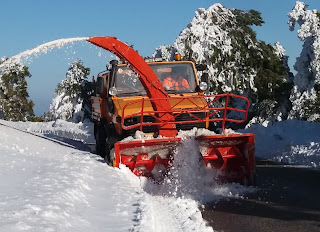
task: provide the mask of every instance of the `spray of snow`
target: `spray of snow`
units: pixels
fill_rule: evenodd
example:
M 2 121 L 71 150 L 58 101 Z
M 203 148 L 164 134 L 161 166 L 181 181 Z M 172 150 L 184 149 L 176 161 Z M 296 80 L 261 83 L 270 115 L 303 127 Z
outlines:
M 211 169 L 206 169 L 203 163 L 199 161 L 199 147 L 197 142 L 194 138 L 195 130 L 179 134 L 183 137 L 181 144 L 175 149 L 173 165 L 164 180 L 156 183 L 149 179 L 143 177 L 137 178 L 126 166 L 120 166 L 120 170 L 126 173 L 131 182 L 141 189 L 145 193 L 144 204 L 141 204 L 140 212 L 149 212 L 140 215 L 142 221 L 150 221 L 150 215 L 158 215 L 153 220 L 153 231 L 199 231 L 210 232 L 214 230 L 206 224 L 202 217 L 200 209 L 205 203 L 218 200 L 224 197 L 242 197 L 246 193 L 255 191 L 255 189 L 241 186 L 237 184 L 232 184 L 218 185 L 215 181 L 216 172 Z M 184 223 L 176 223 L 182 221 Z M 160 222 L 166 222 L 165 224 Z
M 42 44 L 32 49 L 27 50 L 9 58 L 3 60 L 3 63 L 0 64 L 0 71 L 13 64 L 19 64 L 23 63 L 23 61 L 28 59 L 32 56 L 36 56 L 42 53 L 46 53 L 45 54 L 55 48 L 60 48 L 68 44 L 70 44 L 74 43 L 78 41 L 85 41 L 89 39 L 89 37 L 78 37 L 74 38 L 69 38 L 59 39 Z
M 241 186 L 237 184 L 227 184 L 221 185 L 216 183 L 215 178 L 218 172 L 212 169 L 207 169 L 204 163 L 200 161 L 199 150 L 199 145 L 195 137 L 203 135 L 217 135 L 209 130 L 195 128 L 189 131 L 180 131 L 177 137 L 182 138 L 174 151 L 174 158 L 172 166 L 163 180 L 156 183 L 146 178 L 141 178 L 135 183 L 142 188 L 144 192 L 148 193 L 147 197 L 149 201 L 150 211 L 159 210 L 164 213 L 157 216 L 155 223 L 166 221 L 170 227 L 166 228 L 161 225 L 154 226 L 162 229 L 156 229 L 153 231 L 166 231 L 167 228 L 170 232 L 174 226 L 174 231 L 213 231 L 212 227 L 208 227 L 203 219 L 199 208 L 204 207 L 205 203 L 218 200 L 224 197 L 242 197 L 246 193 L 254 191 L 256 189 Z M 176 222 L 184 220 L 184 224 L 176 224 Z M 121 167 L 121 170 L 128 170 L 124 167 Z

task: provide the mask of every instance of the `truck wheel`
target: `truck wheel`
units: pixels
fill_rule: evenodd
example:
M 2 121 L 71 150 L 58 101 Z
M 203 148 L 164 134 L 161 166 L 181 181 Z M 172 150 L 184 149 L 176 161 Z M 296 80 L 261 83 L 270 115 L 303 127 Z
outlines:
M 253 186 L 257 186 L 257 178 L 255 173 L 253 174 L 251 174 L 250 177 L 250 185 Z
M 105 159 L 109 164 L 110 161 L 110 147 L 108 139 L 107 141 L 107 136 L 105 131 L 103 127 L 98 127 L 96 131 L 96 136 L 95 134 L 96 140 L 96 154 L 100 156 Z
M 255 186 L 257 185 L 256 178 L 256 174 L 252 174 L 248 177 L 244 177 L 242 178 L 240 183 L 245 186 Z

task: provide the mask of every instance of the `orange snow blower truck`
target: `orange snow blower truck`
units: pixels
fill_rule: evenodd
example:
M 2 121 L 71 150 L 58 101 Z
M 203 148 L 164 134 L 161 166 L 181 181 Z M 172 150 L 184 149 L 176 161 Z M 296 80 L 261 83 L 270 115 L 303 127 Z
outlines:
M 225 126 L 226 122 L 241 123 L 246 121 L 249 105 L 248 98 L 231 94 L 205 95 L 206 84 L 198 79 L 194 63 L 190 61 L 155 61 L 147 62 L 134 50 L 129 46 L 113 37 L 91 37 L 88 41 L 115 54 L 120 59 L 111 61 L 108 69 L 97 76 L 95 92 L 91 99 L 92 103 L 92 119 L 94 123 L 94 131 L 96 142 L 96 153 L 104 158 L 116 168 L 121 164 L 126 165 L 132 172 L 139 176 L 155 177 L 159 172 L 166 173 L 175 158 L 175 150 L 183 141 L 179 134 L 195 128 L 204 132 L 195 137 L 199 147 L 199 157 L 207 167 L 220 170 L 219 179 L 233 181 L 240 181 L 246 184 L 254 184 L 255 174 L 254 135 L 249 133 L 226 133 Z M 222 126 L 222 133 L 216 134 L 207 130 L 209 126 L 218 123 Z M 242 102 L 244 109 L 232 108 L 232 102 Z M 239 118 L 233 118 L 227 116 L 233 114 Z

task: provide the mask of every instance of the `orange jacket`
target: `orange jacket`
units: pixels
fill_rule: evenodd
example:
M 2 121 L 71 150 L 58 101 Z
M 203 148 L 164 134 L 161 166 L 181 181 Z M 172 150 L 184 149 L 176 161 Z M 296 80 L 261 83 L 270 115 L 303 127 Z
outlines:
M 166 88 L 166 86 L 173 89 L 180 90 L 182 88 L 190 88 L 189 85 L 188 81 L 181 76 L 178 77 L 178 81 L 174 80 L 171 76 L 169 76 L 163 80 L 163 84 Z

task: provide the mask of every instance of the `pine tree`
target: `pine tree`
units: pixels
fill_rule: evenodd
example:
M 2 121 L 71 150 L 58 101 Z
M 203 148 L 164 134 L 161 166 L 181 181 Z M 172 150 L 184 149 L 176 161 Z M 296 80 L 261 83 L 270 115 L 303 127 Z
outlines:
M 291 93 L 290 99 L 292 102 L 292 109 L 290 113 L 290 118 L 296 118 L 304 120 L 315 121 L 320 122 L 320 51 L 319 47 L 320 39 L 320 13 L 315 10 L 307 10 L 307 6 L 305 3 L 297 1 L 294 8 L 288 15 L 290 18 L 289 25 L 291 30 L 293 31 L 296 23 L 300 25 L 300 29 L 298 31 L 298 36 L 300 40 L 304 42 L 302 51 L 300 55 L 297 59 L 294 68 L 298 73 L 294 76 L 294 87 Z
M 45 115 L 45 120 L 52 120 L 61 119 L 70 121 L 75 122 L 80 122 L 86 119 L 90 118 L 91 112 L 91 106 L 90 97 L 92 88 L 90 83 L 86 80 L 88 75 L 90 74 L 90 68 L 85 68 L 81 60 L 75 60 L 70 66 L 67 72 L 66 77 L 61 83 L 59 83 L 55 91 L 56 97 L 53 99 L 48 111 Z
M 28 70 L 28 67 L 15 63 L 6 66 L 0 73 L 0 113 L 4 119 L 14 121 L 25 121 L 34 116 L 33 108 L 34 104 L 32 100 L 28 100 L 29 96 L 27 89 L 27 84 L 26 77 L 32 77 Z
M 171 46 L 163 46 L 156 50 L 154 54 L 155 57 L 173 57 L 172 53 L 179 52 L 185 60 L 193 60 L 197 65 L 206 66 L 209 77 L 209 89 L 212 94 L 227 93 L 233 93 L 243 95 L 249 98 L 252 105 L 250 116 L 252 118 L 259 118 L 259 122 L 266 121 L 274 121 L 286 119 L 291 85 L 289 78 L 288 80 L 289 69 L 285 62 L 287 62 L 286 58 L 284 54 L 277 54 L 275 47 L 262 41 L 257 40 L 256 35 L 251 26 L 261 26 L 264 22 L 261 16 L 260 12 L 254 10 L 246 11 L 234 9 L 229 9 L 220 4 L 215 4 L 207 9 L 201 8 L 197 10 L 195 16 L 190 23 L 180 34 L 174 43 L 171 50 L 171 56 L 167 53 Z M 202 71 L 198 71 L 198 75 L 202 76 Z

